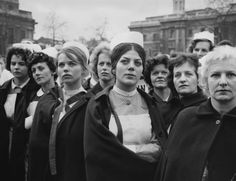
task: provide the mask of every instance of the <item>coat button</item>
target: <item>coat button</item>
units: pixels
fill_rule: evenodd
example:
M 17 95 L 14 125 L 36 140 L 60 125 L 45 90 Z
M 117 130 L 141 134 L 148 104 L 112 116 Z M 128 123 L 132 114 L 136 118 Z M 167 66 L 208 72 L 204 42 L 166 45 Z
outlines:
M 221 123 L 221 121 L 220 120 L 216 120 L 216 123 L 217 125 Z

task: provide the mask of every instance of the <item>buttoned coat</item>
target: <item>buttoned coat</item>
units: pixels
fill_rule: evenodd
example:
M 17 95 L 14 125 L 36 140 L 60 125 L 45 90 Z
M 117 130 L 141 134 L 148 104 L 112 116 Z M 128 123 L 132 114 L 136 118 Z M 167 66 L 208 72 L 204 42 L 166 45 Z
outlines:
M 166 150 L 162 156 L 161 163 L 158 169 L 156 174 L 155 181 L 197 181 L 201 181 L 203 174 L 204 169 L 206 165 L 208 155 L 211 155 L 210 149 L 216 139 L 221 126 L 221 123 L 225 121 L 234 121 L 235 124 L 236 116 L 236 108 L 226 114 L 222 117 L 219 113 L 215 111 L 211 105 L 210 100 L 206 101 L 199 106 L 190 107 L 181 111 L 177 117 L 176 122 L 170 134 Z M 232 177 L 234 172 L 236 172 L 235 155 L 234 158 L 232 157 L 234 163 L 230 162 L 227 166 L 228 169 L 235 169 L 235 171 L 232 171 L 230 178 L 225 178 L 226 181 L 230 180 Z M 236 150 L 236 145 L 231 150 Z M 224 181 L 224 179 L 218 178 L 222 181 Z M 216 161 L 220 160 L 218 157 Z

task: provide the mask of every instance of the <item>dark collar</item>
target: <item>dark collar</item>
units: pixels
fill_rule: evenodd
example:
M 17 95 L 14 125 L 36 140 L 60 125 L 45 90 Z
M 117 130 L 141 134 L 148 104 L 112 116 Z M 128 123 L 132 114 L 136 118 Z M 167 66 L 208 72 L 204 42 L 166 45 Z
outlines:
M 213 107 L 211 103 L 210 98 L 208 100 L 200 105 L 197 110 L 197 115 L 200 116 L 211 116 L 213 115 L 217 117 L 221 117 L 220 113 L 217 112 Z M 235 107 L 223 116 L 224 117 L 232 117 L 236 119 L 236 105 Z
M 194 105 L 198 105 L 202 102 L 206 101 L 207 99 L 207 97 L 202 93 L 204 92 L 200 91 L 196 93 L 191 95 L 185 96 L 180 99 L 181 103 L 184 107 L 188 107 Z

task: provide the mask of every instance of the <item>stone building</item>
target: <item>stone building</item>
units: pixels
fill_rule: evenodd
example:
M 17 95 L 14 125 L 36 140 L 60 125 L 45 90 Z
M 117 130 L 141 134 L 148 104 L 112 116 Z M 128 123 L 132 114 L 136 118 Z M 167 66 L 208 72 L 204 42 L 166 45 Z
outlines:
M 129 29 L 132 31 L 138 31 L 144 34 L 144 47 L 146 51 L 148 56 L 153 56 L 160 52 L 163 53 L 170 53 L 171 51 L 180 52 L 185 52 L 191 40 L 194 33 L 199 32 L 204 30 L 208 30 L 215 33 L 215 42 L 218 42 L 224 39 L 229 39 L 235 46 L 236 42 L 236 4 L 230 4 L 229 8 L 225 11 L 218 9 L 218 10 L 210 8 L 200 9 L 195 10 L 185 11 L 185 0 L 173 0 L 173 14 L 166 15 L 160 16 L 148 17 L 141 21 L 135 21 L 130 23 Z
M 33 40 L 34 31 L 34 27 L 36 23 L 34 19 L 32 17 L 32 13 L 28 11 L 20 10 L 19 7 L 19 0 L 0 0 L 0 49 L 0 53 L 1 55 L 5 55 L 7 47 L 14 43 L 17 43 L 24 39 Z

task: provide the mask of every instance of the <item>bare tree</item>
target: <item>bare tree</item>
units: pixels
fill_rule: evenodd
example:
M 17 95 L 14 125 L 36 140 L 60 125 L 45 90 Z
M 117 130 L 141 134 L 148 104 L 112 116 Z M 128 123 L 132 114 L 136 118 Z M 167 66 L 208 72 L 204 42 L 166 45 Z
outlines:
M 86 44 L 90 51 L 92 51 L 100 42 L 104 41 L 108 41 L 107 34 L 107 28 L 109 23 L 108 22 L 106 18 L 105 19 L 101 24 L 97 25 L 94 27 L 90 27 L 87 29 L 92 30 L 92 32 L 93 36 L 90 38 L 86 39 L 85 37 L 81 36 L 79 37 L 77 41 L 81 42 L 82 43 Z
M 48 32 L 53 41 L 52 43 L 54 47 L 56 39 L 60 38 L 63 39 L 63 34 L 62 32 L 64 28 L 65 28 L 67 23 L 65 21 L 61 21 L 60 19 L 55 12 L 50 12 L 47 17 L 46 23 L 47 22 L 44 26 L 45 30 Z

